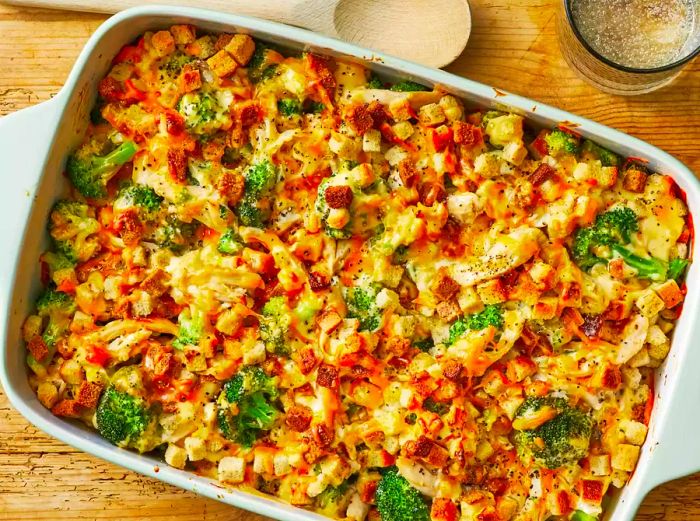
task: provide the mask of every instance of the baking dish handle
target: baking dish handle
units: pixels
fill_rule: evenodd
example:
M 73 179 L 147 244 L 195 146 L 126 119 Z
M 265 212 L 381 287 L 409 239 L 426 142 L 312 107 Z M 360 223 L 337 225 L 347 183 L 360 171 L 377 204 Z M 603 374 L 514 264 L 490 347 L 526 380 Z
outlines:
M 51 138 L 55 130 L 55 121 L 58 113 L 59 102 L 55 99 L 0 117 L 0 182 L 2 186 L 0 190 L 0 207 L 3 217 L 0 221 L 0 244 L 7 245 L 19 239 L 21 226 L 31 207 L 46 158 L 46 153 L 51 144 Z M 0 272 L 0 278 L 4 278 L 6 271 Z

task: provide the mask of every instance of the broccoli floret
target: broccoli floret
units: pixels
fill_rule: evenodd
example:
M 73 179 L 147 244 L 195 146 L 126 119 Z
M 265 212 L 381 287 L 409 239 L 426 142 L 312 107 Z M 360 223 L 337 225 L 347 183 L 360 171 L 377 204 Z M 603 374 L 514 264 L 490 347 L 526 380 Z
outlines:
M 161 247 L 167 248 L 176 253 L 180 253 L 192 243 L 197 227 L 197 223 L 185 223 L 180 221 L 172 216 L 168 216 L 164 224 L 155 229 L 152 235 L 152 240 Z
M 441 416 L 445 414 L 449 411 L 450 405 L 446 403 L 442 402 L 436 402 L 433 398 L 429 397 L 424 400 L 422 407 L 426 410 L 432 412 Z
M 273 404 L 279 398 L 279 392 L 275 380 L 268 376 L 259 366 L 245 366 L 232 378 L 225 383 L 219 401 L 218 423 L 223 436 L 246 447 L 250 447 L 263 432 L 271 429 L 280 413 L 279 409 Z
M 120 167 L 131 160 L 138 150 L 135 144 L 130 141 L 126 141 L 105 155 L 99 156 L 94 153 L 93 146 L 89 144 L 80 148 L 73 154 L 69 156 L 66 167 L 69 179 L 78 191 L 84 196 L 90 198 L 104 198 L 107 194 L 107 182 L 119 171 Z
M 420 492 L 415 488 L 393 467 L 384 473 L 376 489 L 376 502 L 382 521 L 428 521 L 430 517 L 428 507 Z
M 374 331 L 379 328 L 382 318 L 381 310 L 377 307 L 376 300 L 379 290 L 377 286 L 371 285 L 365 287 L 354 287 L 348 288 L 345 292 L 345 300 L 349 318 L 355 318 L 359 320 L 359 331 L 367 330 Z
M 245 174 L 245 193 L 244 197 L 236 207 L 236 213 L 241 223 L 246 226 L 262 227 L 269 218 L 271 213 L 270 204 L 270 197 L 278 179 L 278 174 L 277 169 L 270 160 L 266 159 L 249 166 Z
M 156 215 L 161 209 L 164 198 L 160 196 L 149 186 L 138 184 L 132 184 L 121 189 L 115 201 L 114 206 L 115 210 L 124 210 L 130 208 L 136 208 L 141 218 L 147 221 L 151 221 L 155 219 Z
M 222 106 L 220 102 L 212 92 L 205 91 L 189 92 L 181 97 L 178 103 L 177 108 L 178 112 L 184 117 L 186 127 L 189 131 L 199 135 L 212 133 L 227 125 L 230 121 L 227 108 Z
M 184 65 L 192 62 L 195 58 L 180 51 L 176 51 L 167 57 L 167 59 L 158 67 L 172 78 L 178 77 Z
M 582 156 L 590 156 L 590 157 L 601 161 L 602 166 L 613 167 L 611 166 L 618 167 L 621 162 L 621 157 L 607 149 L 600 146 L 590 140 L 585 139 L 581 148 Z
M 500 111 L 494 110 L 490 110 L 483 114 L 481 121 L 481 124 L 484 129 L 487 127 L 489 122 L 494 119 L 507 115 L 506 113 Z
M 347 479 L 338 486 L 327 486 L 322 493 L 316 497 L 316 504 L 320 513 L 332 518 L 342 518 L 351 498 L 351 488 Z
M 44 341 L 49 348 L 53 347 L 59 338 L 63 336 L 68 329 L 71 318 L 76 309 L 75 303 L 72 297 L 66 293 L 50 289 L 46 289 L 36 301 L 37 314 L 42 317 L 48 317 L 48 322 L 45 328 L 42 336 Z
M 325 233 L 330 237 L 336 239 L 346 239 L 351 238 L 352 234 L 349 228 L 349 224 L 342 228 L 335 228 L 328 225 L 327 220 L 330 213 L 330 209 L 325 199 L 325 192 L 330 183 L 330 179 L 326 179 L 318 186 L 318 193 L 315 205 L 315 210 L 319 215 L 324 228 Z
M 73 280 L 75 277 L 74 268 L 76 263 L 64 254 L 50 251 L 41 254 L 40 260 L 48 267 L 50 276 L 55 285 L 60 287 L 63 282 Z
M 675 258 L 670 261 L 668 268 L 668 277 L 677 281 L 682 278 L 689 263 L 688 259 Z
M 383 83 L 378 76 L 373 73 L 371 73 L 369 77 L 369 79 L 367 83 L 367 88 L 370 89 L 381 89 L 385 88 Z
M 178 337 L 173 342 L 173 347 L 177 349 L 182 349 L 188 345 L 197 346 L 204 333 L 205 319 L 205 313 L 198 311 L 192 313 L 189 309 L 185 309 L 178 317 L 179 327 Z
M 100 246 L 97 238 L 94 234 L 99 230 L 100 226 L 98 222 L 93 216 L 92 210 L 87 204 L 76 201 L 60 200 L 54 206 L 50 216 L 49 231 L 54 243 L 56 251 L 66 257 L 72 262 L 83 262 L 89 259 L 96 253 Z
M 487 305 L 483 310 L 477 313 L 466 315 L 458 319 L 450 326 L 447 344 L 451 345 L 461 337 L 469 330 L 482 330 L 489 326 L 493 326 L 500 330 L 503 326 L 502 309 L 497 305 Z
M 571 516 L 570 521 L 598 521 L 598 517 L 593 515 L 588 514 L 580 510 L 575 510 Z
M 412 346 L 418 349 L 423 352 L 429 352 L 435 345 L 432 337 L 429 337 L 413 342 Z
M 587 455 L 592 429 L 592 422 L 588 415 L 577 408 L 569 406 L 564 398 L 546 397 L 528 397 L 517 410 L 513 424 L 514 432 L 514 441 L 521 459 L 528 463 L 532 461 L 551 469 L 574 463 Z M 531 423 L 538 424 L 536 428 L 528 429 Z
M 294 98 L 284 98 L 277 101 L 278 110 L 283 116 L 290 117 L 296 115 L 300 115 L 302 112 L 302 103 L 298 99 Z
M 96 411 L 96 421 L 98 430 L 103 437 L 115 445 L 126 446 L 133 445 L 146 429 L 150 421 L 150 415 L 143 400 L 139 398 L 118 390 L 111 385 L 103 392 Z
M 248 76 L 253 83 L 264 81 L 274 76 L 278 66 L 278 64 L 271 61 L 272 54 L 274 51 L 267 46 L 259 42 L 256 42 L 256 47 L 253 55 L 248 65 Z
M 288 332 L 291 325 L 291 312 L 283 296 L 272 297 L 263 307 L 260 322 L 260 335 L 265 344 L 268 351 L 281 356 L 289 356 L 290 352 L 288 337 Z
M 568 132 L 559 129 L 555 129 L 544 137 L 548 149 L 549 155 L 556 156 L 562 154 L 578 154 L 580 146 L 580 138 Z
M 390 87 L 390 91 L 403 92 L 431 91 L 430 88 L 413 81 L 409 80 L 403 80 L 395 84 Z
M 243 250 L 243 244 L 241 238 L 233 229 L 229 228 L 221 236 L 218 242 L 217 248 L 220 253 L 233 255 L 238 254 Z
M 628 265 L 636 270 L 639 278 L 661 281 L 666 280 L 668 274 L 669 266 L 665 261 L 651 257 L 642 257 L 633 253 L 623 245 L 630 243 L 632 234 L 638 230 L 638 223 L 636 214 L 629 207 L 618 207 L 599 215 L 591 226 L 578 229 L 574 236 L 574 240 L 571 247 L 572 256 L 581 269 L 587 270 L 597 263 L 607 263 L 610 258 L 597 255 L 594 251 L 603 247 L 607 247 L 622 258 Z M 685 267 L 676 262 L 674 266 L 674 274 Z
M 322 103 L 308 99 L 303 102 L 303 112 L 307 114 L 317 114 L 323 112 L 325 109 L 325 105 Z

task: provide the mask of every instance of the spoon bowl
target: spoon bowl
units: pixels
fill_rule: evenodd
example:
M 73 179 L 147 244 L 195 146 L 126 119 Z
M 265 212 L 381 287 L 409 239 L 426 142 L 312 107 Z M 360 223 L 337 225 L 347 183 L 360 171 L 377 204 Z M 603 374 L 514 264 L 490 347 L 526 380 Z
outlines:
M 425 65 L 438 68 L 443 67 L 455 60 L 465 48 L 471 29 L 471 16 L 468 0 L 216 0 L 152 0 L 148 3 L 185 6 L 195 4 L 199 7 L 268 19 L 305 28 Z M 112 14 L 127 8 L 142 5 L 142 0 L 103 0 L 96 2 L 89 0 L 2 0 L 2 3 L 15 5 Z

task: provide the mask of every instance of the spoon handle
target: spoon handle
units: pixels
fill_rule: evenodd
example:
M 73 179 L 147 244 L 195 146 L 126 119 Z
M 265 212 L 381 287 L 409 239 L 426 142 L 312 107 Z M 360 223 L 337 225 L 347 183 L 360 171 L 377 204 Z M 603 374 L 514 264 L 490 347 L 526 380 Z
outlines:
M 314 9 L 325 2 L 296 0 L 198 0 L 195 6 L 226 12 L 257 17 L 312 29 L 331 34 L 333 30 L 332 25 L 328 27 L 325 22 L 319 23 L 325 14 L 326 9 Z M 20 6 L 91 12 L 107 13 L 111 14 L 130 7 L 143 5 L 143 0 L 101 0 L 97 2 L 90 0 L 2 0 L 2 3 Z M 149 3 L 186 6 L 193 7 L 193 2 L 189 0 L 149 0 Z M 336 2 L 326 2 L 331 5 Z M 301 8 L 304 3 L 306 8 Z

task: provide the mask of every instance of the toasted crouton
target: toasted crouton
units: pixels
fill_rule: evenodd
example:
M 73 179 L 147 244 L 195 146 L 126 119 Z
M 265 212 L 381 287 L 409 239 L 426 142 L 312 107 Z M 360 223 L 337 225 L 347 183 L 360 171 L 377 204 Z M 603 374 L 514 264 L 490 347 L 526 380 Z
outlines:
M 249 35 L 241 34 L 235 34 L 225 46 L 225 50 L 229 52 L 240 66 L 246 66 L 250 60 L 255 50 L 255 44 L 253 40 Z
M 158 31 L 152 36 L 151 42 L 156 52 L 160 56 L 165 56 L 175 51 L 175 41 L 172 35 L 169 31 Z
M 222 49 L 206 61 L 212 71 L 219 77 L 223 78 L 229 76 L 235 71 L 238 66 L 235 60 L 229 53 Z
M 189 44 L 194 42 L 196 37 L 196 31 L 194 25 L 184 24 L 177 25 L 170 26 L 170 32 L 172 35 L 176 44 L 179 45 L 184 45 Z
M 632 167 L 627 170 L 624 175 L 623 182 L 623 187 L 627 190 L 637 193 L 643 193 L 646 185 L 647 179 L 647 174 L 640 170 L 636 168 Z
M 93 409 L 97 406 L 102 390 L 102 385 L 91 383 L 87 381 L 83 381 L 80 386 L 76 395 L 76 402 L 82 406 L 89 409 Z
M 669 279 L 656 289 L 656 292 L 664 303 L 667 308 L 673 308 L 684 300 L 684 296 L 681 290 L 675 280 Z
M 57 403 L 51 410 L 52 413 L 57 416 L 76 418 L 80 417 L 82 411 L 81 407 L 76 400 L 72 400 L 64 399 Z

